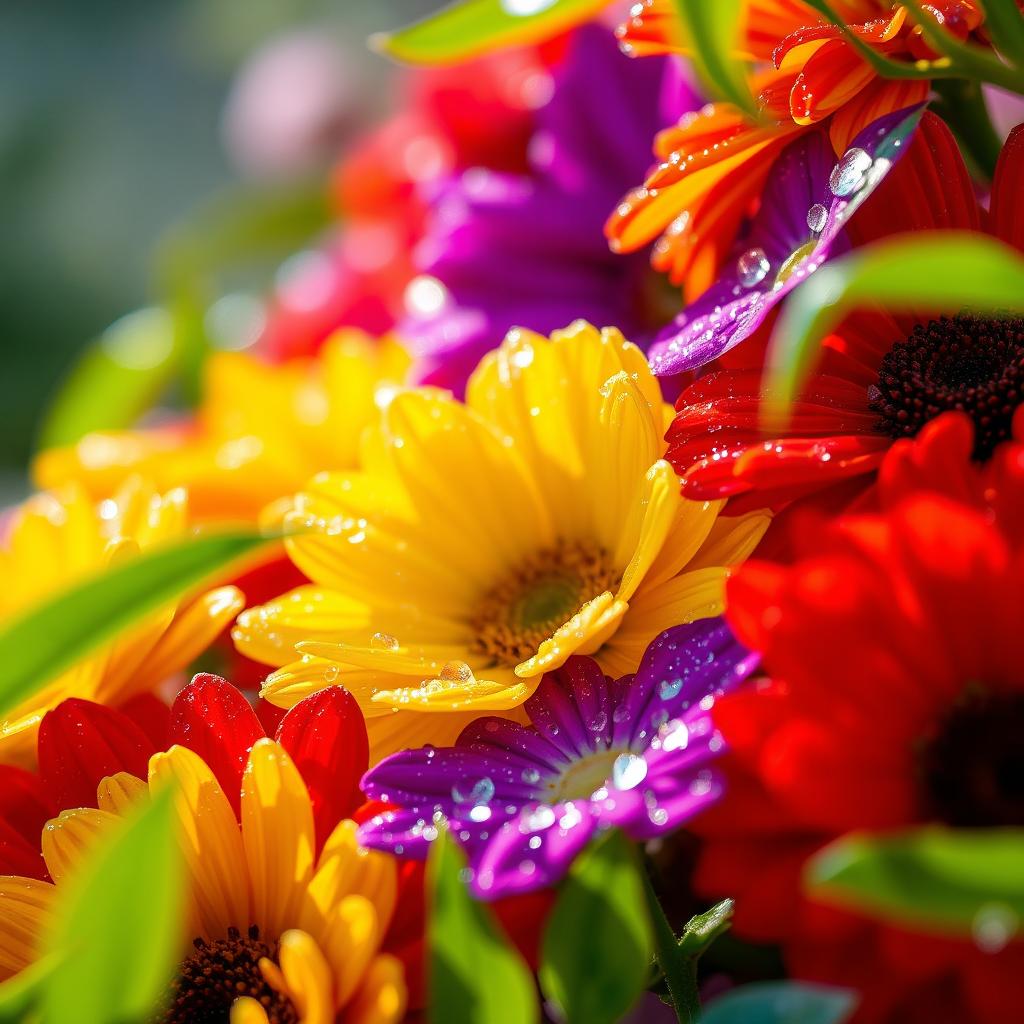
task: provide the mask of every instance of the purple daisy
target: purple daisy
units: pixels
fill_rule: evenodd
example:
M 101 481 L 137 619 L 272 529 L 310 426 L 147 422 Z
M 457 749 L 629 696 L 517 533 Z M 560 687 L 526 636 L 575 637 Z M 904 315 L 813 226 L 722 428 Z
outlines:
M 493 716 L 471 722 L 453 747 L 407 750 L 385 759 L 363 777 L 365 795 L 396 806 L 365 823 L 358 832 L 363 845 L 422 860 L 440 828 L 447 827 L 468 854 L 475 894 L 489 900 L 554 884 L 597 831 L 617 826 L 641 842 L 672 831 L 720 797 L 723 784 L 713 764 L 723 744 L 708 714 L 717 697 L 740 684 L 756 667 L 759 658 L 740 645 L 722 619 L 708 619 L 666 630 L 648 648 L 635 675 L 609 679 L 591 658 L 575 657 L 545 679 L 524 706 L 532 724 L 527 726 Z
M 659 333 L 648 354 L 653 371 L 661 377 L 699 369 L 751 336 L 764 322 L 772 308 L 826 261 L 850 248 L 843 228 L 904 152 L 924 109 L 923 104 L 885 115 L 862 131 L 837 163 L 826 130 L 808 132 L 784 150 L 772 168 L 758 212 L 721 278 Z
M 658 130 L 701 103 L 674 59 L 630 60 L 622 55 L 610 30 L 591 24 L 573 34 L 568 54 L 554 73 L 553 97 L 537 115 L 537 129 L 530 145 L 531 174 L 517 175 L 475 168 L 434 188 L 426 232 L 414 255 L 421 274 L 406 291 L 408 314 L 397 330 L 419 358 L 420 381 L 460 391 L 481 356 L 499 343 L 509 329 L 516 326 L 547 333 L 583 317 L 594 324 L 618 326 L 631 339 L 642 343 L 678 309 L 678 293 L 659 296 L 659 282 L 643 252 L 622 256 L 611 253 L 603 232 L 604 221 L 624 192 L 649 169 L 650 140 Z

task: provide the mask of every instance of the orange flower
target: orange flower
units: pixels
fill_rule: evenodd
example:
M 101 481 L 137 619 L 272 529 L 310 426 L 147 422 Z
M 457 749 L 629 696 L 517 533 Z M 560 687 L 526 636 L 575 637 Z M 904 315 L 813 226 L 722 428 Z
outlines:
M 711 104 L 658 134 L 653 149 L 660 162 L 642 186 L 625 196 L 608 221 L 606 232 L 614 249 L 631 252 L 661 235 L 654 248 L 652 264 L 684 287 L 690 301 L 710 286 L 743 218 L 755 202 L 774 159 L 794 134 L 828 119 L 829 136 L 838 157 L 861 130 L 885 114 L 925 101 L 930 82 L 920 79 L 881 79 L 837 27 L 800 0 L 748 0 L 741 42 L 735 56 L 761 65 L 750 82 L 765 119 L 756 125 L 730 104 Z M 932 56 L 906 6 L 881 0 L 835 0 L 833 7 L 857 36 L 885 57 L 911 61 Z M 687 51 L 687 41 L 672 0 L 642 0 L 617 32 L 627 54 L 639 55 Z M 979 28 L 984 17 L 976 0 L 932 0 L 927 9 L 946 30 L 963 39 Z

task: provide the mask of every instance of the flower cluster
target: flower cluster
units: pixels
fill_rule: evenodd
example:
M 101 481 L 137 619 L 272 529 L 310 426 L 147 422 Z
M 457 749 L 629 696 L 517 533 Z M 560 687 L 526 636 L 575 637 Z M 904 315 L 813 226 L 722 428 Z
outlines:
M 172 954 L 144 1019 L 262 1024 L 392 1024 L 423 1019 L 495 1022 L 451 998 L 444 943 L 479 940 L 480 955 L 537 975 L 550 1011 L 574 1022 L 573 977 L 552 947 L 575 911 L 587 951 L 647 936 L 645 976 L 612 1013 L 658 1014 L 657 991 L 682 1022 L 705 999 L 757 1007 L 746 980 L 784 984 L 801 1020 L 858 1024 L 1014 1021 L 1024 1003 L 1020 867 L 1024 840 L 1024 124 L 1000 138 L 988 120 L 981 82 L 1016 83 L 1024 24 L 1020 3 L 744 0 L 731 53 L 680 4 L 643 0 L 613 32 L 601 5 L 504 4 L 492 22 L 457 5 L 393 45 L 434 64 L 472 38 L 449 66 L 409 72 L 399 110 L 340 160 L 329 189 L 346 216 L 281 275 L 254 347 L 204 357 L 197 404 L 124 430 L 97 429 L 35 458 L 36 494 L 0 518 L 0 645 L 12 668 L 0 690 L 0 979 L 31 999 L 78 954 L 53 942 L 100 858 L 167 799 L 183 894 Z M 613 879 L 647 893 L 626 928 L 597 888 Z M 727 921 L 734 935 L 705 964 L 696 960 Z M 808 981 L 824 985 L 838 1010 L 815 1010 Z M 715 929 L 686 919 L 719 899 Z M 736 101 L 705 103 L 705 87 Z M 443 872 L 458 857 L 454 891 Z

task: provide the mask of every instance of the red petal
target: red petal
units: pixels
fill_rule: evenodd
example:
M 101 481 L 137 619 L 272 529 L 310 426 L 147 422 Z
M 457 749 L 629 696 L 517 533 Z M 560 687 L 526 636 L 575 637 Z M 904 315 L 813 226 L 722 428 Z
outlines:
M 158 751 L 168 748 L 170 712 L 168 705 L 151 692 L 137 695 L 120 705 L 118 709 L 130 718 L 149 738 Z
M 145 779 L 149 757 L 157 751 L 153 743 L 129 717 L 119 711 L 81 699 L 73 698 L 64 701 L 44 716 L 38 734 L 39 772 L 51 803 L 59 809 L 96 806 L 96 788 L 102 778 L 123 771 Z
M 34 844 L 30 842 L 8 823 L 0 818 L 0 875 L 17 875 L 43 880 L 47 878 L 47 872 L 40 850 L 40 844 L 38 836 Z
M 316 824 L 318 847 L 322 844 L 339 820 L 350 815 L 361 802 L 360 781 L 368 766 L 368 738 L 362 714 L 354 697 L 344 687 L 334 686 L 321 690 L 302 700 L 287 713 L 278 729 L 277 738 L 295 762 L 310 792 Z
M 0 874 L 17 874 L 40 878 L 46 877 L 46 870 L 40 854 L 40 835 L 47 820 L 55 815 L 56 809 L 51 805 L 39 776 L 14 766 L 2 765 L 0 769 Z
M 1012 130 L 1003 147 L 996 169 L 993 184 L 990 208 L 991 230 L 995 236 L 1024 252 L 1024 189 L 1020 186 L 1024 177 L 1024 123 Z
M 241 781 L 249 751 L 254 743 L 266 735 L 251 706 L 241 692 L 221 677 L 203 673 L 197 675 L 177 696 L 171 708 L 170 742 L 187 747 L 202 757 L 216 777 L 237 814 L 239 810 Z

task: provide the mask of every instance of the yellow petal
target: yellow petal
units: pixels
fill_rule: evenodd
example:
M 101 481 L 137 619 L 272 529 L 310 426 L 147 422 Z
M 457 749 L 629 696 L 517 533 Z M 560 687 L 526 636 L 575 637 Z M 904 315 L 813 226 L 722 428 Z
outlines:
M 365 971 L 377 950 L 381 936 L 381 928 L 375 909 L 368 899 L 359 895 L 348 895 L 331 909 L 327 916 L 324 937 L 324 952 L 330 962 L 334 975 L 334 1000 L 337 1007 L 343 1006 L 357 989 Z
M 478 680 L 465 662 L 451 662 L 443 667 L 437 677 L 423 681 L 416 686 L 377 691 L 372 697 L 373 703 L 386 705 L 398 711 L 405 710 L 432 713 L 443 713 L 461 710 L 477 712 L 509 710 L 522 704 L 534 691 L 539 681 L 524 683 L 515 679 Z
M 643 588 L 654 587 L 678 575 L 704 548 L 720 519 L 720 513 L 725 501 L 699 502 L 680 498 L 676 506 L 674 520 L 658 555 L 644 579 Z
M 301 1024 L 332 1024 L 334 1017 L 334 1005 L 331 972 L 326 959 L 314 940 L 304 932 L 293 929 L 285 932 L 280 938 L 279 960 L 281 971 L 284 977 L 288 994 L 298 1013 Z
M 376 957 L 365 974 L 362 984 L 345 1012 L 345 1024 L 396 1024 L 404 1018 L 407 1002 L 407 992 L 402 965 L 395 957 L 383 954 Z
M 168 752 L 155 754 L 150 760 L 149 779 L 151 787 L 172 781 L 177 784 L 176 812 L 178 821 L 178 833 L 198 917 L 198 926 L 204 936 L 223 936 L 232 925 L 244 932 L 253 921 L 250 912 L 245 856 L 238 825 L 233 811 L 216 778 L 202 759 L 192 751 L 180 746 L 173 746 Z
M 269 935 L 279 935 L 298 922 L 313 868 L 314 822 L 308 791 L 298 771 L 284 749 L 271 739 L 261 739 L 252 747 L 242 783 L 242 836 L 252 887 L 254 921 Z
M 370 763 L 371 767 L 386 757 L 401 750 L 423 746 L 428 743 L 438 746 L 449 746 L 453 744 L 462 730 L 480 715 L 475 711 L 440 714 L 424 714 L 413 711 L 393 711 L 366 720 L 370 749 Z M 522 721 L 521 707 L 506 713 L 502 716 Z
M 657 461 L 646 474 L 644 492 L 640 503 L 642 518 L 634 552 L 624 573 L 616 597 L 625 602 L 631 599 L 660 553 L 675 519 L 680 499 L 678 495 L 679 481 L 672 467 L 664 461 Z
M 733 566 L 742 562 L 752 554 L 771 523 L 772 516 L 767 510 L 761 510 L 734 517 L 726 516 L 719 517 L 701 549 L 686 568 L 693 570 L 721 566 Z
M 33 962 L 38 950 L 38 936 L 50 926 L 56 894 L 56 887 L 50 883 L 17 876 L 0 876 L 0 981 L 18 972 Z
M 116 816 L 106 811 L 90 808 L 79 808 L 64 811 L 56 818 L 46 822 L 41 837 L 41 851 L 50 875 L 56 883 L 75 870 L 88 855 L 99 837 L 117 820 Z
M 117 815 L 122 815 L 131 810 L 149 793 L 146 782 L 126 772 L 120 772 L 110 776 L 104 777 L 97 786 L 97 802 L 99 809 Z
M 246 996 L 235 1000 L 231 1007 L 229 1018 L 229 1024 L 269 1024 L 269 1020 L 261 1004 L 251 997 Z

